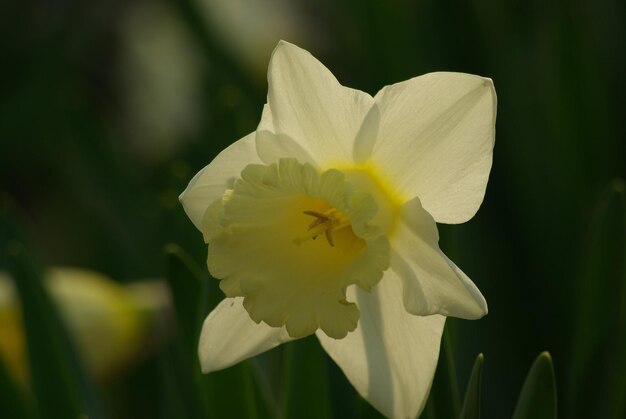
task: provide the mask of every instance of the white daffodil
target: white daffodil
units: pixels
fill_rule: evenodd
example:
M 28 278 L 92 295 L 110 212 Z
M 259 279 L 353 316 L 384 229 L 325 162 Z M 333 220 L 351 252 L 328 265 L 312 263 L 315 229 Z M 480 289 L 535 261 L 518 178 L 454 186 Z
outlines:
M 487 313 L 487 303 L 473 282 L 439 250 L 436 222 L 461 223 L 471 219 L 482 202 L 491 166 L 494 141 L 496 98 L 492 82 L 485 78 L 461 73 L 431 73 L 383 88 L 375 97 L 340 85 L 333 75 L 308 52 L 283 41 L 274 50 L 268 70 L 269 92 L 258 129 L 224 150 L 194 177 L 180 198 L 188 215 L 209 244 L 208 268 L 227 296 L 206 318 L 200 339 L 199 354 L 204 373 L 222 369 L 287 341 L 313 334 L 362 396 L 389 417 L 415 417 L 424 407 L 436 366 L 445 316 L 478 319 Z

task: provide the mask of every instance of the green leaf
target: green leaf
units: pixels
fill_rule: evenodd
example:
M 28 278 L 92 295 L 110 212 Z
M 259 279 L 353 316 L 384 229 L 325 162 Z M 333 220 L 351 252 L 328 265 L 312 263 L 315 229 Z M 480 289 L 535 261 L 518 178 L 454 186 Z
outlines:
M 459 417 L 462 419 L 480 419 L 480 407 L 481 385 L 484 357 L 482 353 L 477 356 L 468 383 L 461 412 Z
M 386 417 L 372 406 L 368 401 L 359 396 L 357 406 L 357 417 L 360 419 L 385 419 Z
M 0 412 L 2 412 L 3 417 L 12 418 L 32 418 L 33 414 L 32 410 L 28 408 L 22 391 L 14 381 L 10 373 L 7 369 L 3 358 L 0 355 Z
M 159 363 L 159 369 L 162 382 L 163 397 L 161 401 L 164 405 L 163 409 L 171 416 L 197 418 L 210 417 L 210 407 L 213 402 L 212 393 L 208 391 L 204 383 L 197 354 L 198 343 L 203 319 L 206 314 L 208 275 L 202 272 L 189 255 L 176 245 L 170 243 L 165 249 L 167 260 L 167 280 L 171 291 L 175 314 L 177 338 L 172 345 L 161 348 Z
M 259 372 L 254 360 L 247 360 L 227 369 L 210 373 L 202 377 L 206 387 L 211 392 L 213 402 L 210 406 L 211 417 L 218 418 L 228 417 L 257 419 L 278 417 L 275 408 L 267 399 L 266 393 L 260 384 Z
M 85 414 L 91 418 L 101 418 L 103 415 L 92 384 L 88 381 L 55 307 L 42 285 L 42 277 L 38 268 L 21 243 L 14 241 L 9 244 L 8 252 L 14 278 L 22 306 L 22 318 L 25 331 L 32 383 L 37 402 L 38 412 L 42 418 L 75 418 Z
M 316 338 L 311 336 L 307 338 L 288 343 L 285 349 L 285 363 L 283 387 L 283 418 L 322 419 L 331 417 L 331 407 L 327 369 L 325 364 L 326 356 Z
M 208 280 L 208 275 L 203 274 L 191 258 L 177 245 L 169 244 L 165 249 L 167 256 L 167 279 L 171 290 L 176 319 L 178 334 L 183 343 L 186 354 L 190 358 L 196 358 L 197 346 L 203 318 L 206 314 L 203 310 L 205 305 L 205 298 Z
M 623 179 L 614 179 L 605 189 L 599 198 L 593 213 L 586 242 L 588 243 L 577 288 L 579 291 L 576 326 L 571 347 L 576 349 L 572 354 L 571 364 L 568 369 L 568 404 L 572 409 L 571 413 L 583 416 L 614 417 L 623 417 L 626 413 L 626 360 L 624 356 L 626 352 L 626 185 Z
M 460 399 L 457 380 L 455 361 L 454 360 L 452 337 L 453 319 L 447 319 L 442 338 L 441 350 L 438 364 L 429 398 L 425 407 L 424 411 L 420 417 L 424 419 L 455 419 L 459 417 L 460 409 Z
M 548 352 L 543 352 L 537 358 L 533 364 L 527 376 L 523 386 L 513 415 L 513 419 L 556 419 L 557 415 L 557 403 L 556 386 L 552 358 Z
M 233 417 L 254 419 L 273 417 L 261 387 L 255 364 L 249 361 L 245 361 L 225 370 L 202 375 L 197 352 L 199 338 L 203 321 L 208 314 L 223 298 L 223 294 L 219 288 L 217 280 L 209 277 L 208 273 L 202 270 L 186 252 L 176 245 L 171 244 L 166 247 L 168 279 L 173 299 L 177 328 L 178 338 L 172 345 L 161 349 L 160 369 L 163 393 L 162 403 L 167 417 L 214 418 Z

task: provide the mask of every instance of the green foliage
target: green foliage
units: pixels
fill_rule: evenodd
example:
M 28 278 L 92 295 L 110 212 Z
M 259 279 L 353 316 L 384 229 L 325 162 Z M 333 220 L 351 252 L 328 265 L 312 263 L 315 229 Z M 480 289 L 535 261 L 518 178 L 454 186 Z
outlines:
M 178 337 L 173 344 L 162 348 L 160 366 L 165 417 L 206 418 L 238 417 L 243 418 L 258 419 L 270 417 L 270 405 L 261 388 L 253 363 L 246 361 L 225 370 L 205 375 L 201 374 L 197 351 L 202 322 L 208 312 L 219 302 L 221 294 L 216 281 L 200 270 L 196 263 L 179 246 L 169 245 L 165 248 L 168 262 L 168 279 L 173 299 Z
M 482 373 L 484 358 L 483 354 L 479 354 L 476 359 L 467 385 L 463 404 L 459 418 L 462 419 L 480 419 L 480 405 Z
M 184 348 L 186 358 L 195 359 L 199 335 L 206 305 L 206 296 L 209 276 L 202 272 L 192 259 L 178 246 L 171 244 L 165 248 L 168 263 L 167 272 L 167 279 L 170 287 L 177 323 L 179 337 Z M 212 296 L 215 301 L 219 296 Z
M 22 391 L 12 377 L 6 367 L 2 357 L 0 357 L 0 411 L 5 416 L 9 418 L 21 418 L 28 419 L 34 417 L 32 410 L 27 404 Z
M 527 376 L 522 389 L 513 415 L 513 419 L 556 419 L 557 415 L 557 399 L 555 378 L 551 355 L 547 352 L 543 352 L 537 358 L 533 364 Z
M 28 348 L 28 357 L 34 394 L 36 399 L 38 415 L 42 418 L 70 418 L 85 414 L 92 418 L 104 418 L 92 384 L 88 379 L 82 368 L 55 307 L 43 287 L 41 274 L 36 264 L 20 242 L 12 241 L 8 249 L 9 259 L 12 263 L 12 273 L 20 298 L 22 310 L 22 316 Z
M 425 419 L 436 418 L 457 418 L 461 410 L 455 359 L 453 352 L 453 348 L 451 327 L 451 323 L 447 320 L 443 334 L 439 360 L 436 371 L 430 396 L 425 407 L 424 412 L 421 417 Z
M 283 393 L 283 418 L 326 419 L 331 417 L 331 405 L 325 354 L 315 337 L 311 337 L 293 342 L 287 345 L 285 349 L 285 357 L 284 380 L 282 384 Z
M 160 367 L 162 380 L 165 409 L 171 415 L 189 418 L 200 418 L 207 417 L 209 410 L 210 398 L 208 392 L 204 391 L 197 353 L 197 348 L 203 313 L 206 302 L 206 296 L 207 276 L 202 274 L 196 265 L 184 251 L 175 245 L 169 245 L 165 248 L 167 260 L 167 279 L 170 287 L 175 313 L 177 338 L 171 347 L 162 348 Z
M 606 187 L 599 198 L 593 211 L 588 236 L 586 257 L 583 262 L 582 273 L 579 280 L 579 295 L 576 315 L 577 324 L 572 345 L 576 350 L 572 352 L 571 362 L 568 371 L 568 393 L 569 403 L 578 414 L 589 416 L 614 417 L 623 417 L 626 413 L 626 361 L 624 355 L 626 351 L 626 201 L 625 184 L 623 179 L 614 179 Z M 589 404 L 587 400 L 595 400 Z

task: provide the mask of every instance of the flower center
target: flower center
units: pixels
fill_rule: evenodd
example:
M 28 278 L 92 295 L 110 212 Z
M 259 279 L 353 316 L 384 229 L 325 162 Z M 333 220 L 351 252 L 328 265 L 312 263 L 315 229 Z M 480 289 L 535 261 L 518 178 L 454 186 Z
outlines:
M 350 226 L 350 223 L 348 219 L 333 208 L 323 213 L 311 210 L 302 211 L 304 214 L 315 218 L 309 225 L 307 234 L 305 236 L 294 239 L 295 244 L 299 245 L 311 239 L 316 240 L 319 235 L 323 233 L 328 243 L 331 247 L 335 246 L 333 231 L 337 231 Z
M 389 241 L 384 229 L 375 224 L 379 210 L 375 197 L 368 191 L 362 191 L 358 184 L 352 184 L 341 171 L 331 169 L 321 172 L 310 165 L 300 163 L 293 159 L 281 159 L 278 163 L 267 165 L 250 165 L 245 168 L 231 189 L 209 207 L 203 219 L 205 236 L 209 244 L 208 267 L 211 274 L 221 280 L 220 287 L 228 297 L 243 296 L 244 306 L 253 320 L 275 327 L 285 326 L 291 337 L 304 337 L 321 328 L 328 336 L 338 339 L 357 327 L 359 312 L 355 304 L 346 300 L 346 288 L 352 285 L 368 290 L 377 284 L 390 263 Z

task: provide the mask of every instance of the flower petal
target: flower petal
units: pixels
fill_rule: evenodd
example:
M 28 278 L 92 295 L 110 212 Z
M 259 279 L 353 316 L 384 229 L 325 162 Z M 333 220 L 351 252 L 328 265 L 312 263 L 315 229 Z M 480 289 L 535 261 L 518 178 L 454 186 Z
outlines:
M 187 214 L 197 228 L 202 231 L 202 220 L 207 209 L 213 201 L 221 197 L 225 190 L 231 187 L 234 181 L 248 164 L 261 162 L 256 152 L 255 139 L 255 133 L 251 133 L 231 145 L 216 156 L 211 163 L 206 166 L 194 176 L 185 190 L 179 197 Z
M 349 298 L 355 300 L 361 312 L 359 325 L 356 330 L 340 340 L 333 339 L 318 331 L 317 335 L 324 349 L 343 371 L 356 390 L 375 407 L 386 416 L 396 418 L 415 418 L 424 407 L 432 382 L 437 363 L 442 332 L 444 327 L 445 317 L 436 315 L 426 317 L 414 316 L 406 312 L 402 306 L 402 286 L 399 278 L 391 271 L 387 271 L 378 285 L 369 293 L 353 286 L 348 289 Z
M 284 134 L 276 134 L 272 132 L 258 130 L 256 134 L 257 151 L 259 156 L 264 163 L 269 164 L 276 163 L 282 158 L 288 157 L 293 158 L 302 163 L 308 163 L 317 167 L 317 163 L 303 147 L 297 142 Z
M 369 113 L 365 125 L 378 126 L 377 141 L 371 141 L 373 135 L 360 135 L 355 147 L 357 160 L 362 160 L 369 154 L 372 161 L 388 176 L 401 194 L 411 198 L 418 195 L 425 209 L 440 223 L 459 223 L 467 221 L 475 214 L 483 199 L 492 162 L 492 154 L 495 138 L 496 97 L 492 80 L 468 74 L 439 72 L 428 74 L 386 87 L 379 92 L 375 98 L 378 109 Z
M 285 134 L 277 134 L 274 126 L 274 122 L 272 112 L 268 104 L 264 104 L 261 119 L 256 132 L 256 142 L 257 152 L 261 160 L 266 164 L 270 164 L 278 162 L 282 158 L 288 157 L 293 158 L 302 163 L 310 163 L 315 167 L 316 163 L 306 150 L 297 142 Z
M 395 230 L 391 239 L 392 256 L 391 268 L 403 280 L 403 299 L 406 310 L 416 315 L 440 314 L 468 319 L 478 319 L 488 312 L 486 301 L 474 283 L 451 261 L 443 254 L 438 245 L 439 236 L 436 225 L 430 214 L 423 209 L 418 198 L 414 198 L 403 206 Z
M 273 52 L 268 71 L 268 102 L 271 112 L 264 112 L 260 126 L 261 130 L 273 127 L 275 134 L 281 134 L 297 142 L 313 159 L 319 167 L 326 168 L 332 163 L 351 163 L 354 140 L 364 118 L 375 99 L 363 92 L 342 86 L 327 68 L 306 51 L 282 40 Z M 268 149 L 273 143 L 263 145 Z M 272 122 L 264 120 L 272 117 Z M 280 146 L 278 139 L 274 144 Z M 282 155 L 281 157 L 298 157 Z M 268 164 L 276 161 L 265 161 Z
M 226 368 L 246 359 L 271 349 L 291 339 L 284 328 L 273 328 L 263 323 L 257 324 L 249 316 L 242 304 L 244 298 L 226 298 L 210 313 L 204 322 L 200 338 L 198 353 L 203 373 L 207 373 Z

